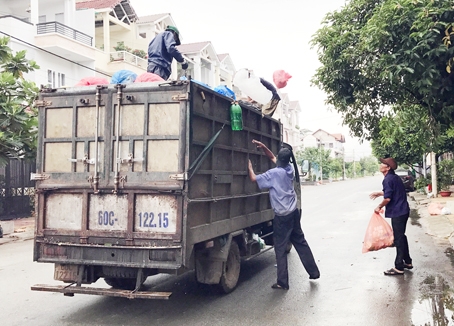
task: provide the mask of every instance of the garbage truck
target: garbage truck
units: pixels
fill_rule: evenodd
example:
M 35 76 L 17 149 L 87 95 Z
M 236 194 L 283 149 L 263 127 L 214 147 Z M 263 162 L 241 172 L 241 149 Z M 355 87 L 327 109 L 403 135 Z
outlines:
M 231 130 L 230 109 L 233 100 L 197 82 L 181 81 L 99 85 L 58 89 L 42 88 L 36 103 L 39 114 L 37 169 L 31 176 L 36 182 L 36 219 L 33 261 L 54 264 L 54 278 L 64 284 L 35 284 L 31 290 L 57 292 L 67 295 L 88 294 L 147 299 L 169 299 L 171 292 L 146 291 L 143 284 L 147 278 L 162 273 L 175 275 L 194 270 L 197 282 L 214 286 L 228 294 L 237 286 L 241 262 L 273 248 L 273 213 L 267 191 L 262 191 L 248 177 L 247 166 L 250 159 L 256 172 L 261 173 L 275 166 L 252 142 L 253 138 L 261 141 L 276 154 L 283 145 L 281 123 L 252 108 L 242 107 L 242 130 Z M 102 277 L 108 285 L 98 286 L 90 285 Z

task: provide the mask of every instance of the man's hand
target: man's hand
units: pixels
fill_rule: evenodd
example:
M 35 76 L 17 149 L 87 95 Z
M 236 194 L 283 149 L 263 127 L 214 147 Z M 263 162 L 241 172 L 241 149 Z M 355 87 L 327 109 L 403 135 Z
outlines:
M 378 197 L 382 196 L 382 193 L 380 192 L 374 192 L 369 195 L 370 199 L 374 200 L 375 199 Z
M 183 70 L 187 70 L 188 68 L 188 63 L 185 59 L 182 63 L 182 68 Z
M 266 146 L 261 142 L 254 139 L 253 138 L 252 143 L 253 143 L 257 145 L 257 148 L 266 148 Z

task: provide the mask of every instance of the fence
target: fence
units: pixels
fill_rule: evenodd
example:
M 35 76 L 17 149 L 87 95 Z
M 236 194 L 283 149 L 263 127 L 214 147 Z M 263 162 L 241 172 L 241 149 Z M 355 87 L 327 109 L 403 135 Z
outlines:
M 29 216 L 33 210 L 35 188 L 35 182 L 30 180 L 30 173 L 36 171 L 36 162 L 28 162 L 20 160 L 11 159 L 8 165 L 4 167 L 0 167 L 0 220 L 4 220 Z

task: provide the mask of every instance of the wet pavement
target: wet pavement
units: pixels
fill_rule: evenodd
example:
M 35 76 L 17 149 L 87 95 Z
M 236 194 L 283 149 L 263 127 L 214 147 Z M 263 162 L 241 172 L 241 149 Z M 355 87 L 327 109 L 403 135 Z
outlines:
M 383 277 L 382 269 L 392 266 L 393 250 L 387 249 L 372 253 L 358 254 L 362 235 L 351 229 L 349 225 L 365 224 L 375 203 L 367 201 L 369 190 L 354 194 L 355 199 L 347 204 L 351 210 L 339 209 L 346 196 L 346 190 L 338 190 L 344 199 L 332 205 L 337 210 L 334 218 L 325 218 L 323 211 L 325 207 L 308 203 L 317 199 L 310 197 L 307 188 L 302 192 L 307 201 L 302 211 L 306 210 L 303 228 L 323 271 L 321 279 L 315 282 L 308 282 L 295 251 L 289 255 L 289 264 L 292 281 L 291 290 L 285 293 L 274 292 L 268 288 L 274 277 L 273 256 L 271 252 L 248 262 L 242 266 L 241 282 L 238 289 L 228 296 L 217 296 L 199 292 L 190 275 L 176 279 L 168 276 L 169 282 L 182 282 L 173 290 L 172 305 L 154 302 L 146 306 L 153 316 L 160 316 L 160 324 L 177 325 L 169 321 L 170 316 L 176 315 L 195 320 L 212 320 L 202 315 L 190 302 L 200 302 L 212 315 L 224 318 L 218 325 L 228 325 L 238 315 L 250 325 L 278 325 L 274 323 L 263 323 L 264 320 L 274 320 L 275 315 L 286 320 L 283 324 L 306 325 L 381 325 L 448 326 L 454 325 L 454 251 L 453 247 L 454 215 L 429 215 L 428 208 L 431 203 L 454 208 L 454 197 L 428 199 L 424 194 L 410 193 L 412 209 L 408 228 L 415 268 L 398 277 Z M 112 303 L 120 310 L 127 306 L 126 316 L 132 326 L 150 322 L 148 314 L 142 314 L 142 305 L 119 300 L 80 298 L 80 302 L 72 300 L 77 311 L 86 304 L 89 308 L 95 302 L 100 312 L 96 314 L 88 308 L 82 308 L 95 315 L 100 325 L 116 325 L 120 323 L 106 317 L 106 312 L 111 310 Z M 14 232 L 0 237 L 0 245 L 10 242 L 17 242 L 32 239 L 34 230 L 34 218 L 14 220 Z M 67 308 L 61 307 L 66 319 L 53 312 L 54 319 L 64 325 L 86 322 L 80 320 L 77 313 L 71 314 Z M 233 301 L 242 303 L 231 317 L 228 312 L 230 308 L 225 308 Z M 53 296 L 33 293 L 37 301 L 46 300 L 53 303 Z M 38 264 L 34 266 L 47 272 L 43 275 L 52 276 L 46 265 Z M 151 288 L 162 286 L 157 280 L 149 280 L 147 284 Z M 356 210 L 352 207 L 366 201 L 369 207 Z M 324 191 L 333 186 L 328 184 L 317 188 Z M 398 317 L 411 315 L 410 321 Z M 243 301 L 250 294 L 254 299 Z M 180 311 L 172 314 L 166 310 Z M 354 247 L 355 255 L 349 254 Z M 335 255 L 324 253 L 331 250 Z M 300 280 L 296 275 L 303 275 Z M 57 303 L 62 298 L 56 297 Z M 439 244 L 433 247 L 432 242 Z M 39 282 L 44 278 L 40 275 Z M 323 196 L 321 191 L 317 196 Z M 324 230 L 322 236 L 319 230 Z

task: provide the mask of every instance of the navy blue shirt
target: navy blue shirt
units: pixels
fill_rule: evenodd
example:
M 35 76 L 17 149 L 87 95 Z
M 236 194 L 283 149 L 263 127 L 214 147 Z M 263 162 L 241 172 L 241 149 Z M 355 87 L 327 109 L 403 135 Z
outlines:
M 148 62 L 153 64 L 164 68 L 169 72 L 171 72 L 171 66 L 172 60 L 174 57 L 176 61 L 181 62 L 185 61 L 183 57 L 176 47 L 176 42 L 173 33 L 169 31 L 164 31 L 156 36 L 149 44 L 148 51 Z
M 389 170 L 384 179 L 382 183 L 384 196 L 385 199 L 389 198 L 390 202 L 386 206 L 385 213 L 385 217 L 390 217 L 390 218 L 403 216 L 410 213 L 408 212 L 410 211 L 404 184 L 399 176 L 397 176 L 393 170 Z

